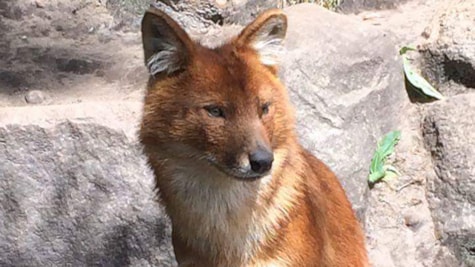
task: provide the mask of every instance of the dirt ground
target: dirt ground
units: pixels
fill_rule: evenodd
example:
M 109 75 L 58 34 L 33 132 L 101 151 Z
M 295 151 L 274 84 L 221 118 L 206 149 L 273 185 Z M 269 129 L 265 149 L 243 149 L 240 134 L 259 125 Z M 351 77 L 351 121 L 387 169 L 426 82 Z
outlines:
M 140 36 L 138 30 L 139 15 L 135 16 L 137 21 L 128 24 L 116 14 L 116 9 L 99 1 L 76 1 L 66 0 L 44 1 L 20 0 L 15 3 L 0 3 L 0 42 L 0 106 L 14 106 L 28 105 L 27 100 L 36 104 L 63 104 L 94 100 L 124 100 L 137 97 L 147 78 L 146 70 L 143 68 Z
M 143 61 L 139 28 L 142 10 L 138 8 L 123 8 L 118 1 L 90 0 L 20 0 L 0 3 L 0 78 L 0 106 L 19 106 L 33 104 L 49 105 L 74 103 L 86 101 L 125 100 L 139 100 L 147 77 Z M 400 40 L 400 45 L 415 44 L 424 40 L 423 33 L 437 15 L 440 6 L 450 3 L 450 1 L 430 1 L 414 0 L 403 4 L 394 9 L 363 12 L 349 15 L 379 27 L 385 27 L 396 33 Z

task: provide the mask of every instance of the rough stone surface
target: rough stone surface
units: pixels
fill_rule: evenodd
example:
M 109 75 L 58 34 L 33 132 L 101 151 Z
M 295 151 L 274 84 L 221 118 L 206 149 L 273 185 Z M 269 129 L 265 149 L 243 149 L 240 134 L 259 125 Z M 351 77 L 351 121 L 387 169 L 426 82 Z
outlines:
M 384 267 L 404 267 L 408 266 L 417 267 L 433 267 L 437 251 L 439 250 L 439 243 L 434 234 L 434 225 L 426 196 L 426 178 L 434 174 L 430 155 L 424 147 L 424 141 L 420 127 L 421 112 L 416 105 L 408 104 L 399 111 L 402 120 L 396 129 L 401 130 L 401 139 L 396 147 L 395 152 L 386 163 L 393 165 L 401 173 L 399 177 L 376 184 L 369 194 L 365 215 L 366 219 L 365 228 L 369 253 L 373 266 Z
M 236 23 L 237 24 L 244 25 L 248 23 L 258 16 L 262 12 L 268 9 L 275 8 L 279 6 L 280 1 L 270 0 L 258 0 L 254 1 L 246 0 L 231 0 L 233 1 L 228 1 L 224 12 L 223 13 L 225 23 L 232 24 Z
M 144 84 L 148 75 L 144 67 L 139 32 L 125 32 L 114 23 L 114 14 L 105 7 L 104 1 L 90 0 L 66 0 L 42 1 L 45 6 L 39 9 L 34 0 L 17 0 L 15 1 L 0 1 L 0 106 L 12 105 L 19 106 L 28 104 L 25 100 L 25 95 L 28 91 L 41 90 L 53 104 L 68 104 L 72 102 L 102 99 L 121 100 L 126 98 Z M 10 15 L 16 9 L 22 17 L 16 19 Z
M 147 167 L 134 135 L 134 130 L 142 103 L 128 104 L 110 103 L 83 104 L 67 106 L 0 108 L 0 266 L 173 266 L 171 245 L 169 240 L 170 230 L 166 218 L 154 199 L 152 174 Z
M 363 10 L 380 9 L 395 8 L 398 4 L 403 3 L 409 1 L 407 0 L 342 0 L 340 6 L 339 4 L 338 10 L 344 13 L 353 13 L 358 12 Z
M 191 35 L 201 35 L 206 34 L 209 30 L 217 27 L 223 24 L 222 10 L 211 1 L 201 1 L 181 0 L 179 1 L 157 1 L 153 6 L 167 13 L 181 25 Z
M 45 99 L 45 97 L 44 93 L 38 90 L 32 90 L 27 93 L 25 97 L 25 101 L 30 104 L 38 104 L 42 103 Z
M 428 184 L 428 197 L 436 229 L 436 235 L 441 239 L 441 243 L 457 258 L 458 262 L 457 266 L 475 266 L 475 141 L 475 94 L 467 94 L 454 97 L 446 101 L 436 103 L 429 107 L 428 113 L 424 121 L 424 134 L 427 147 L 431 153 L 437 175 L 429 177 Z
M 447 5 L 427 28 L 429 36 L 427 43 L 420 48 L 423 54 L 423 73 L 433 84 L 437 86 L 444 95 L 449 96 L 469 92 L 475 90 L 475 32 L 474 28 L 475 22 L 475 2 L 471 1 L 461 1 L 456 4 Z
M 339 177 L 356 210 L 361 215 L 366 204 L 365 199 L 368 187 L 366 182 L 371 158 L 378 139 L 387 132 L 395 128 L 399 120 L 398 112 L 407 100 L 403 87 L 403 79 L 395 45 L 392 36 L 375 28 L 352 19 L 331 12 L 312 4 L 302 4 L 285 9 L 289 19 L 289 28 L 286 42 L 287 50 L 283 59 L 282 76 L 283 81 L 287 86 L 295 106 L 298 119 L 298 130 L 304 145 L 331 167 Z
M 217 1 L 205 1 L 183 0 L 168 1 L 166 0 L 158 0 L 153 4 L 158 8 L 168 13 L 183 26 L 184 26 L 191 35 L 198 35 L 206 33 L 220 25 L 229 24 L 238 24 L 243 25 L 249 22 L 262 12 L 268 9 L 278 7 L 278 1 L 268 0 L 249 1 L 245 0 Z

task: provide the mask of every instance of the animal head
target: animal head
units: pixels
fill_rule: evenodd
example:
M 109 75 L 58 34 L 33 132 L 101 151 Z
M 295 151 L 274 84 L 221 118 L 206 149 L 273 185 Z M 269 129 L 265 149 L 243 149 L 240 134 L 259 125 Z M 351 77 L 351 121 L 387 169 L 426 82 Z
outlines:
M 293 136 L 293 115 L 286 91 L 277 76 L 277 66 L 287 28 L 286 16 L 280 10 L 270 10 L 262 14 L 240 32 L 240 34 L 217 48 L 207 48 L 192 40 L 182 28 L 164 12 L 151 8 L 145 13 L 142 23 L 142 33 L 145 63 L 149 70 L 150 76 L 146 97 L 140 138 L 146 149 L 154 147 L 154 153 L 160 153 L 160 157 L 172 160 L 191 159 L 202 160 L 204 164 L 237 179 L 252 180 L 266 175 L 271 172 L 276 150 L 284 148 Z

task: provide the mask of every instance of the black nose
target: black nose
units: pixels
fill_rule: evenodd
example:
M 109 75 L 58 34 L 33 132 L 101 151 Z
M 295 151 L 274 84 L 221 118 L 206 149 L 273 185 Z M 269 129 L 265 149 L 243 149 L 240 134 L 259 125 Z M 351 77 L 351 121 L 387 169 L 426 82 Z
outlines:
M 270 170 L 272 166 L 273 159 L 273 153 L 270 151 L 266 149 L 258 149 L 250 154 L 249 157 L 251 168 L 255 173 L 262 174 Z

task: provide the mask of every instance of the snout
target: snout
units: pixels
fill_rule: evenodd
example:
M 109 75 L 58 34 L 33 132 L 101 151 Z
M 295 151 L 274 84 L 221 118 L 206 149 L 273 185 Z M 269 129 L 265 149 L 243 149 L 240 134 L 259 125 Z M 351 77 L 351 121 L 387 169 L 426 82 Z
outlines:
M 271 170 L 274 159 L 273 151 L 270 149 L 262 146 L 258 146 L 258 147 L 250 152 L 241 155 L 241 158 L 237 172 L 234 173 L 236 178 L 244 179 L 245 180 L 250 181 L 258 179 L 266 175 Z
M 259 147 L 247 153 L 240 154 L 237 161 L 233 161 L 227 164 L 219 164 L 219 161 L 216 161 L 214 157 L 209 157 L 208 161 L 213 165 L 223 172 L 239 180 L 252 181 L 256 180 L 268 174 L 272 168 L 272 166 L 274 159 L 273 151 L 268 148 L 259 146 Z
M 252 171 L 253 172 L 259 175 L 265 174 L 266 173 L 272 168 L 272 164 L 274 159 L 273 154 L 269 149 L 263 148 L 259 148 L 249 154 L 249 161 L 250 167 Z

